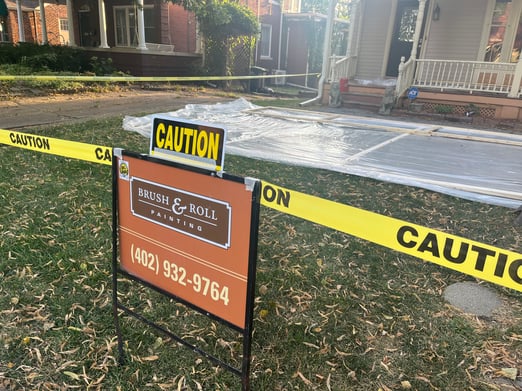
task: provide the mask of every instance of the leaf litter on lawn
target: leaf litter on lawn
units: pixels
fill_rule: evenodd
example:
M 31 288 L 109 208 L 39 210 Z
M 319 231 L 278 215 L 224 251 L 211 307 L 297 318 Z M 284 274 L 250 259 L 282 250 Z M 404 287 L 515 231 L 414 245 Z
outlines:
M 263 207 L 260 218 L 251 377 L 253 390 L 430 390 L 467 389 L 471 390 L 518 389 L 520 382 L 522 339 L 521 293 L 491 285 L 506 303 L 504 313 L 487 320 L 467 315 L 444 303 L 443 290 L 452 283 L 474 279 L 345 234 Z M 33 389 L 46 390 L 88 389 L 93 390 L 222 390 L 239 389 L 238 378 L 131 318 L 121 317 L 127 362 L 119 366 L 111 304 L 111 184 L 109 167 L 3 147 L 0 175 L 0 243 L 1 313 L 0 388 L 11 390 Z M 251 176 L 303 192 L 520 252 L 521 228 L 512 224 L 513 215 L 508 209 L 475 203 L 419 189 L 330 172 L 237 157 L 226 156 L 227 171 L 238 175 Z M 225 360 L 241 365 L 241 337 L 217 322 L 136 284 L 122 281 L 121 299 L 153 320 Z M 32 130 L 53 137 L 121 147 L 146 153 L 148 140 L 121 130 L 119 119 Z

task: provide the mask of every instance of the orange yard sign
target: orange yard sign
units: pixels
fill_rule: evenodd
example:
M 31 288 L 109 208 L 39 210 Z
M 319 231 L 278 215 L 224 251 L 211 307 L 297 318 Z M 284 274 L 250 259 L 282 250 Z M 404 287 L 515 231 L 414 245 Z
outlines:
M 226 179 L 205 172 L 186 169 L 174 164 L 138 155 L 123 153 L 117 161 L 118 222 L 120 257 L 120 268 L 125 272 L 162 290 L 199 309 L 242 329 L 246 327 L 247 300 L 250 274 L 249 264 L 257 244 L 257 220 L 253 230 L 252 212 L 254 205 L 254 187 L 259 194 L 259 181 L 235 177 Z

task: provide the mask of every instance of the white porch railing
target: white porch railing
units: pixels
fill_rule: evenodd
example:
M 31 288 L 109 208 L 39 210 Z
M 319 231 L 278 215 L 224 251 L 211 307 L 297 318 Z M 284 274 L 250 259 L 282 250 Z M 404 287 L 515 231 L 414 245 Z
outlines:
M 420 87 L 436 88 L 442 90 L 448 89 L 455 90 L 463 90 L 472 93 L 476 91 L 481 92 L 492 92 L 518 98 L 522 93 L 520 84 L 522 72 L 522 63 L 506 63 L 463 61 L 454 61 L 428 60 L 425 59 L 421 60 L 416 60 L 417 65 L 416 68 L 415 76 L 412 80 L 412 85 Z
M 415 66 L 415 60 L 411 58 L 408 61 L 404 62 L 404 57 L 401 57 L 401 62 L 399 65 L 398 77 L 397 80 L 395 94 L 396 92 L 396 97 L 400 97 L 411 87 L 414 76 Z
M 168 44 L 150 43 L 147 42 L 146 45 L 147 49 L 155 51 L 164 52 L 174 52 L 176 46 Z
M 355 67 L 357 58 L 355 56 L 349 57 L 336 55 L 330 57 L 330 67 L 328 75 L 328 80 L 332 82 L 338 81 L 342 78 L 350 78 L 355 76 Z
M 512 98 L 518 98 L 522 96 L 522 59 L 517 63 L 504 63 L 469 61 L 419 59 L 415 60 L 410 58 L 406 63 L 403 58 L 399 67 L 399 73 L 396 86 L 396 97 L 402 96 L 411 86 L 429 89 L 463 91 L 470 93 L 477 92 L 484 92 L 495 93 Z M 334 56 L 331 60 L 331 65 L 329 75 L 330 82 L 337 81 L 341 78 L 353 78 L 355 74 L 355 58 Z

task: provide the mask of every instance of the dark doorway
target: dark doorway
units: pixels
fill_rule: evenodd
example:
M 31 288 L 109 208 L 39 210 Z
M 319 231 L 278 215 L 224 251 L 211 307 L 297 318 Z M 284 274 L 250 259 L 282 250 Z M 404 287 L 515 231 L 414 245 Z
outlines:
M 89 11 L 83 11 L 81 9 L 78 15 L 79 24 L 80 46 L 83 47 L 94 47 L 99 45 L 97 34 L 96 20 L 93 17 L 92 13 Z
M 409 59 L 412 49 L 417 18 L 419 1 L 417 0 L 399 0 L 395 20 L 387 67 L 386 76 L 394 77 L 398 77 L 398 69 L 401 57 Z M 426 11 L 428 8 L 428 2 L 426 2 Z

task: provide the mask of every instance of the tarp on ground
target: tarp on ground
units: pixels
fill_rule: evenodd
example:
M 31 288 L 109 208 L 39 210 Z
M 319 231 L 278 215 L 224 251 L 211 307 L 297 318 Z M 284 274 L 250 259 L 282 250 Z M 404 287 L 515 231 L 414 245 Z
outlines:
M 221 125 L 227 129 L 226 153 L 283 163 L 331 170 L 401 184 L 420 187 L 471 200 L 514 208 L 522 206 L 522 136 L 497 132 L 489 132 L 471 129 L 395 121 L 387 119 L 362 117 L 333 113 L 255 106 L 243 98 L 231 102 L 208 105 L 188 105 L 183 109 L 167 113 L 157 113 L 141 117 L 124 117 L 123 128 L 150 137 L 153 116 L 158 115 L 168 115 L 186 120 L 200 121 Z

